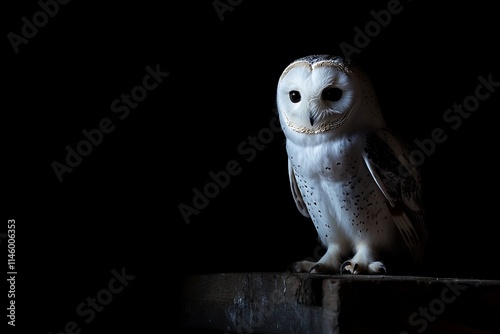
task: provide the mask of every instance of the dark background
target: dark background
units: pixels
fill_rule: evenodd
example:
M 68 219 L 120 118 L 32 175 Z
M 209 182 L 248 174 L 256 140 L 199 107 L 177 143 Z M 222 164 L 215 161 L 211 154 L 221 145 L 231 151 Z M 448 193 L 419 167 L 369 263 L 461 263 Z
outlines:
M 387 8 L 388 1 L 272 1 L 243 1 L 220 19 L 211 1 L 162 4 L 149 1 L 108 4 L 73 1 L 59 7 L 59 12 L 15 54 L 6 34 L 20 34 L 23 15 L 30 19 L 40 8 L 36 1 L 25 1 L 22 5 L 2 10 L 4 75 L 2 106 L 4 187 L 1 233 L 6 231 L 7 219 L 16 219 L 17 270 L 17 331 L 33 328 L 42 333 L 60 333 L 68 321 L 77 321 L 83 333 L 122 332 L 136 326 L 147 330 L 172 329 L 179 315 L 167 307 L 179 305 L 179 285 L 188 274 L 251 271 L 284 271 L 291 262 L 313 256 L 317 246 L 314 226 L 297 211 L 290 194 L 283 134 L 276 131 L 249 162 L 237 147 L 249 148 L 249 137 L 269 132 L 269 123 L 274 120 L 275 90 L 280 73 L 292 60 L 308 54 L 341 52 L 339 45 L 343 42 L 354 45 L 355 27 L 362 29 L 374 18 L 369 13 Z M 448 136 L 446 142 L 438 144 L 422 165 L 423 187 L 430 237 L 423 276 L 498 279 L 497 219 L 496 114 L 500 107 L 499 92 L 493 93 L 459 128 L 453 130 L 442 119 L 445 111 L 474 93 L 480 75 L 500 82 L 497 9 L 479 1 L 437 6 L 429 1 L 401 1 L 402 10 L 353 58 L 370 74 L 389 125 L 411 143 L 429 138 L 433 128 L 443 128 Z M 50 165 L 55 161 L 64 162 L 66 144 L 74 148 L 84 137 L 81 130 L 96 128 L 102 118 L 110 118 L 116 128 L 60 183 Z M 122 121 L 111 110 L 110 103 L 142 82 L 146 66 L 157 67 L 171 74 Z M 193 188 L 201 190 L 211 179 L 208 173 L 223 171 L 230 160 L 237 161 L 241 169 L 187 225 L 178 208 L 181 203 L 193 206 Z M 79 304 L 108 286 L 112 269 L 136 276 L 88 325 L 74 312 Z

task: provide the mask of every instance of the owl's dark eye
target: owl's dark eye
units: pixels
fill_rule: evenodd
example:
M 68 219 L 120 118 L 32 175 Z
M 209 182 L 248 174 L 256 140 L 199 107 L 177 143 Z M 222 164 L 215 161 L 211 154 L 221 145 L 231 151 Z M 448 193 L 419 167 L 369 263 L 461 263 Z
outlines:
M 299 92 L 297 91 L 290 91 L 289 93 L 289 97 L 291 101 L 291 102 L 296 103 L 300 102 L 301 98 L 301 96 Z
M 325 100 L 334 102 L 340 100 L 340 99 L 342 96 L 342 90 L 338 88 L 332 87 L 331 87 L 323 90 L 322 94 L 322 98 Z

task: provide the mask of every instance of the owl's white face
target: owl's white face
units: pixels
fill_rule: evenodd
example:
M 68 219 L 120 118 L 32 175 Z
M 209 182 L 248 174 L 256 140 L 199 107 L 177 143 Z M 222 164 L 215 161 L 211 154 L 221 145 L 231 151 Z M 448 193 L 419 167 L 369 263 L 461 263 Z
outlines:
M 366 102 L 368 95 L 376 110 L 376 100 L 371 91 L 367 92 L 364 85 L 365 81 L 357 70 L 353 71 L 339 58 L 319 55 L 301 58 L 291 63 L 283 72 L 278 83 L 277 94 L 277 106 L 282 121 L 289 128 L 296 132 L 309 134 L 320 133 L 337 128 L 352 116 L 352 111 L 357 109 L 360 105 L 359 101 Z

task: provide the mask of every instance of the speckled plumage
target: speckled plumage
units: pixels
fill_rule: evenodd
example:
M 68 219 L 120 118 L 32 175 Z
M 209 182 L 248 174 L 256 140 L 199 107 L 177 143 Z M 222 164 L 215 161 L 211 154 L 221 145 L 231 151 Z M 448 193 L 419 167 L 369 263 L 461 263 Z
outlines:
M 408 148 L 387 128 L 370 81 L 361 69 L 337 56 L 321 55 L 311 55 L 293 61 L 283 72 L 279 80 L 277 90 L 277 108 L 285 136 L 291 192 L 298 209 L 305 217 L 310 217 L 318 233 L 318 238 L 327 251 L 317 262 L 299 261 L 292 264 L 292 270 L 299 272 L 326 273 L 346 272 L 355 274 L 385 272 L 386 268 L 382 254 L 396 254 L 407 250 L 416 263 L 420 263 L 426 236 L 421 198 L 420 176 L 415 166 L 410 163 Z

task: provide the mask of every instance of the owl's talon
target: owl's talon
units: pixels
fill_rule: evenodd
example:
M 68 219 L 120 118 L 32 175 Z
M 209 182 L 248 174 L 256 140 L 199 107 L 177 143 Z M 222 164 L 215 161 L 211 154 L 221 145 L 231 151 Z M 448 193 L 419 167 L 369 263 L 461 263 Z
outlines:
M 340 272 L 341 274 L 348 273 L 354 273 L 357 268 L 357 263 L 354 264 L 354 270 L 351 270 L 352 262 L 350 261 L 346 261 L 341 265 Z
M 377 272 L 382 275 L 386 275 L 387 274 L 387 270 L 385 266 L 386 265 L 382 265 L 378 270 Z
M 320 267 L 320 265 L 318 264 L 316 264 L 310 268 L 309 273 L 309 274 L 316 273 L 318 272 L 314 270 L 321 268 Z
M 385 275 L 387 272 L 386 266 L 381 262 L 379 261 L 375 261 L 377 262 L 373 262 L 368 265 L 368 272 L 372 274 L 376 274 Z

